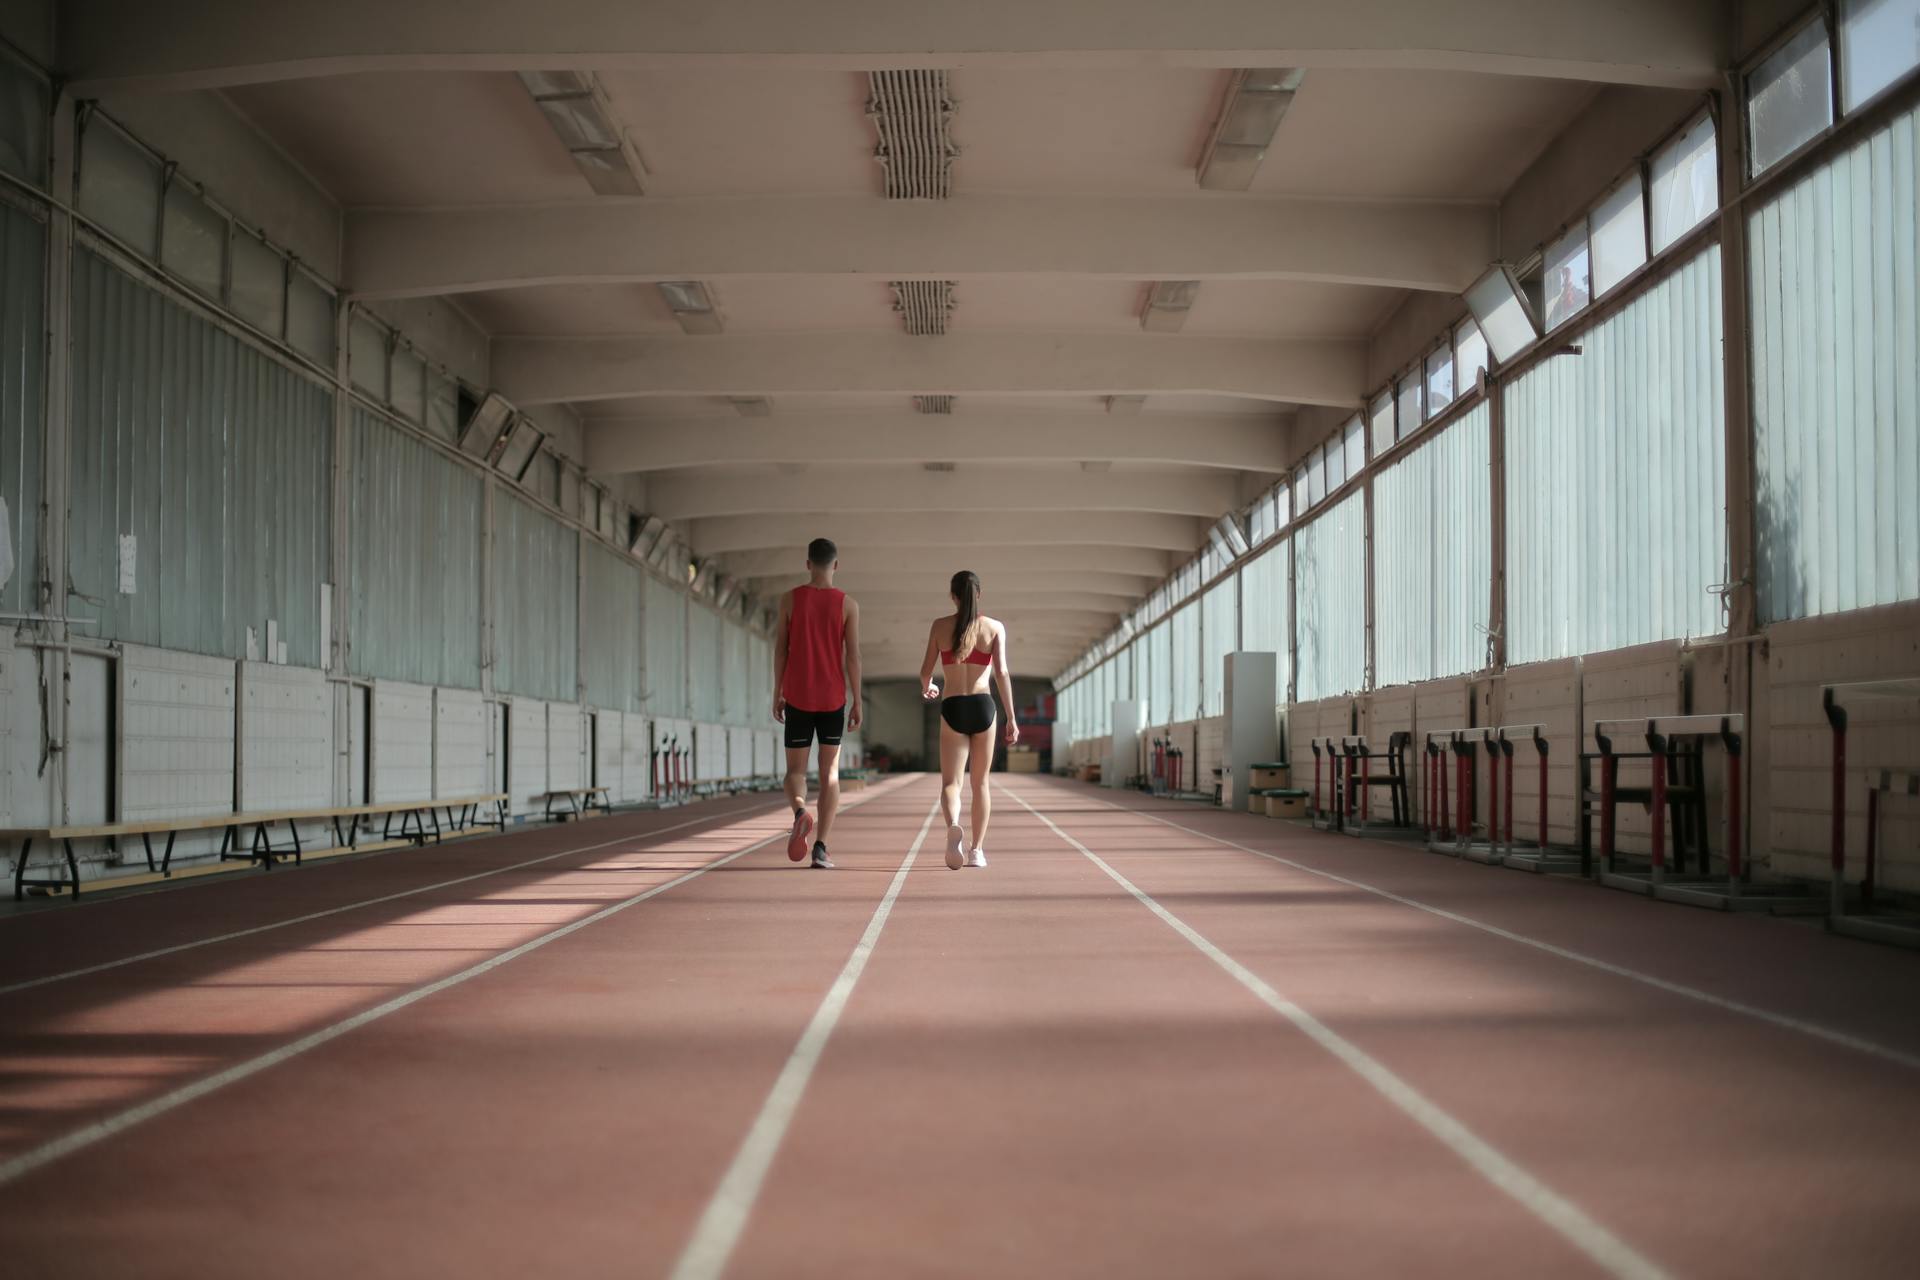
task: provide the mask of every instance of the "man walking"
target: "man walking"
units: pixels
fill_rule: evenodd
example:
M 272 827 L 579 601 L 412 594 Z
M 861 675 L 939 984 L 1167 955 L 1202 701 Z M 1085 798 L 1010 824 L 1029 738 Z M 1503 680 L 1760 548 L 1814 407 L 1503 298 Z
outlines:
M 808 756 L 817 736 L 820 787 L 818 837 L 811 842 L 811 866 L 816 869 L 832 869 L 826 845 L 840 800 L 839 759 L 844 728 L 858 729 L 863 721 L 857 602 L 832 585 L 838 566 L 836 544 L 822 537 L 809 544 L 807 555 L 810 582 L 782 596 L 773 654 L 773 717 L 783 723 L 786 754 L 785 793 L 795 812 L 787 853 L 796 862 L 807 858 L 815 824 L 805 807 Z

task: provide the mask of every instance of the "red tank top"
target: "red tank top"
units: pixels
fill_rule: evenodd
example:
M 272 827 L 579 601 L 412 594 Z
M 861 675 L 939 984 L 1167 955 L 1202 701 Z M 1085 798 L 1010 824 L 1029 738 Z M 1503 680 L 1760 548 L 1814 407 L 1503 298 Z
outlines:
M 844 591 L 803 586 L 792 590 L 787 653 L 783 693 L 787 704 L 805 711 L 832 712 L 846 705 L 844 658 Z

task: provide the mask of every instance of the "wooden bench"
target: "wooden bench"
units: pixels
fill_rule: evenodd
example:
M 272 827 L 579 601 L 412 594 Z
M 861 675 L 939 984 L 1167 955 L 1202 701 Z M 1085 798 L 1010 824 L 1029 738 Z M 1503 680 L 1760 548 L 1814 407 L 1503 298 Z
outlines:
M 77 824 L 0 830 L 0 840 L 18 840 L 20 844 L 15 873 L 14 898 L 20 901 L 27 887 L 68 888 L 78 897 L 80 879 L 71 841 L 82 839 L 116 840 L 137 835 L 141 839 L 149 871 L 170 876 L 175 840 L 180 832 L 221 830 L 220 860 L 248 860 L 271 869 L 276 858 L 290 852 L 298 866 L 304 853 L 297 824 L 303 821 L 330 821 L 337 846 L 356 848 L 361 818 L 384 817 L 383 839 L 412 840 L 416 845 L 474 825 L 504 825 L 505 792 L 466 797 L 395 801 L 351 805 Z M 70 879 L 27 876 L 30 851 L 35 840 L 60 841 Z M 285 823 L 291 844 L 275 847 L 271 829 Z M 166 834 L 164 849 L 156 862 L 153 836 Z M 253 834 L 245 849 L 241 848 L 241 832 L 250 827 Z M 495 818 L 480 818 L 479 811 L 492 804 Z M 392 828 L 395 815 L 401 820 L 398 832 Z M 444 827 L 440 820 L 441 811 L 448 817 Z
M 589 786 L 585 787 L 553 789 L 544 793 L 545 815 L 550 820 L 564 821 L 568 818 L 582 819 L 588 812 L 612 814 L 608 796 L 609 788 L 605 786 Z M 556 805 L 564 805 L 556 810 Z

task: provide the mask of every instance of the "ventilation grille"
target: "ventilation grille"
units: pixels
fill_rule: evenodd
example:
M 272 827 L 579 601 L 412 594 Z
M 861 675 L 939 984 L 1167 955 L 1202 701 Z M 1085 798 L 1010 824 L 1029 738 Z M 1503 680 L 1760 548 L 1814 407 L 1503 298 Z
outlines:
M 894 281 L 888 283 L 895 296 L 895 310 L 901 314 L 906 332 L 918 336 L 935 336 L 947 333 L 949 317 L 954 308 L 954 281 Z
M 896 199 L 945 199 L 951 194 L 951 169 L 957 150 L 948 130 L 954 111 L 945 70 L 870 72 L 871 97 L 866 108 L 878 135 L 875 156 L 883 171 L 886 197 Z
M 916 412 L 923 414 L 942 415 L 952 415 L 954 398 L 950 395 L 917 395 L 912 398 Z

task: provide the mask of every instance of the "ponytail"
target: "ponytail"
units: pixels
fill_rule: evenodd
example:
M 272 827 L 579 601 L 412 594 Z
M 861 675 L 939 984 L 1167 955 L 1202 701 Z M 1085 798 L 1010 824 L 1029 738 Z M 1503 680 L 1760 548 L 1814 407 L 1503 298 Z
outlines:
M 981 626 L 978 603 L 981 586 L 978 576 L 971 571 L 963 570 L 954 574 L 950 582 L 950 592 L 956 601 L 951 652 L 956 662 L 974 649 Z

